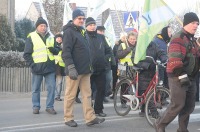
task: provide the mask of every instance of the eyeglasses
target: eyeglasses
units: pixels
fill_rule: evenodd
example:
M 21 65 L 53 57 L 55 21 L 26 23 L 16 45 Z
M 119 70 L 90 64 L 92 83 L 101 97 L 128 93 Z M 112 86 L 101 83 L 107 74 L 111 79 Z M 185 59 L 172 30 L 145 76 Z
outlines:
M 83 21 L 87 18 L 80 18 L 80 17 L 76 19 L 80 20 L 84 20 Z

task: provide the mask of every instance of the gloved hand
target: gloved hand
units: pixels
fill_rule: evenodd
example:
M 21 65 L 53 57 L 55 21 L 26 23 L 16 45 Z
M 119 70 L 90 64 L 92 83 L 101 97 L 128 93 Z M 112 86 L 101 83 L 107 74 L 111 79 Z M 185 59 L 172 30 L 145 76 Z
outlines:
M 132 50 L 132 48 L 130 47 L 128 47 L 126 48 L 127 52 L 131 52 Z
M 77 80 L 78 76 L 77 69 L 76 71 L 75 66 L 76 65 L 72 64 L 68 66 L 69 75 L 70 79 L 75 80 Z
M 48 47 L 48 48 L 51 53 L 55 53 L 56 51 L 54 47 Z
M 187 91 L 188 87 L 192 84 L 191 83 L 187 75 L 188 74 L 183 74 L 185 75 L 182 75 L 178 77 L 180 81 L 181 85 L 181 87 L 185 88 Z

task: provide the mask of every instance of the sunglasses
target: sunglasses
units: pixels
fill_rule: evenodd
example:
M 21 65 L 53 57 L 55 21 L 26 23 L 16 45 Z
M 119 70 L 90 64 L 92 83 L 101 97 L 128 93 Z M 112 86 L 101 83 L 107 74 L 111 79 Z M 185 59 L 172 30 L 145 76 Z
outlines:
M 83 20 L 83 21 L 87 18 L 76 18 L 79 20 Z

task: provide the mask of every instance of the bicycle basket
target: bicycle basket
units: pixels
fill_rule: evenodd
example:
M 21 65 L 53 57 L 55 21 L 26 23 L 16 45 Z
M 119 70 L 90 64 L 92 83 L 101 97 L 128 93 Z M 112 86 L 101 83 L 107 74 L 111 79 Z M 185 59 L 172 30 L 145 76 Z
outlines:
M 118 64 L 118 73 L 117 73 L 119 77 L 126 77 L 126 66 L 121 64 Z

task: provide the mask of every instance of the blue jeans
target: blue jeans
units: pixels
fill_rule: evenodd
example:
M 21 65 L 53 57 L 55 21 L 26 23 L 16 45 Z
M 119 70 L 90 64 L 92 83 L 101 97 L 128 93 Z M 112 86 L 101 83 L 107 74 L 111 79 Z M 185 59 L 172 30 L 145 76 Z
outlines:
M 42 74 L 43 75 L 33 74 L 32 72 L 32 99 L 33 109 L 40 109 L 40 98 L 41 84 L 44 76 L 45 80 L 45 85 L 47 89 L 47 93 L 46 108 L 52 108 L 54 107 L 54 103 L 55 89 L 56 83 L 55 78 L 55 74 L 53 71 L 52 73 Z
M 56 97 L 60 98 L 62 89 L 63 80 L 64 76 L 58 75 L 56 75 L 56 85 L 55 94 L 55 98 L 58 98 Z

